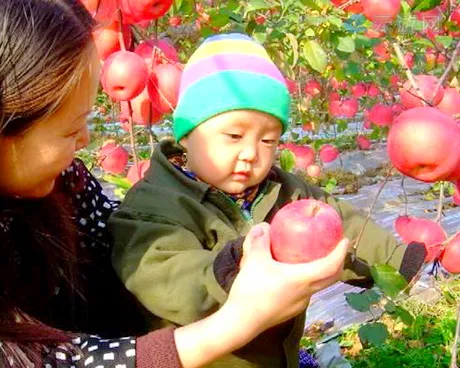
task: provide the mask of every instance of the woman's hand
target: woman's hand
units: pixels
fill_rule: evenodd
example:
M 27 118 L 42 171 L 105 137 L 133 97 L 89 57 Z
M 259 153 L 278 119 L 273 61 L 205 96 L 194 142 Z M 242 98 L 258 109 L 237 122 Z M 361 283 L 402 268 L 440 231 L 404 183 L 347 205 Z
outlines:
M 243 247 L 244 256 L 240 271 L 233 284 L 227 302 L 217 312 L 202 320 L 175 330 L 175 340 L 180 359 L 184 368 L 194 368 L 203 366 L 243 346 L 267 329 L 296 316 L 305 310 L 313 293 L 326 287 L 339 279 L 348 247 L 348 240 L 343 239 L 328 256 L 312 262 L 303 264 L 285 264 L 277 262 L 271 256 L 268 224 L 262 224 L 254 227 L 246 237 Z
M 307 306 L 312 294 L 330 285 L 338 280 L 342 271 L 345 258 L 348 248 L 348 239 L 343 239 L 329 255 L 309 263 L 291 264 L 281 263 L 273 260 L 270 249 L 269 225 L 265 223 L 255 226 L 247 235 L 243 248 L 244 257 L 241 264 L 241 269 L 233 284 L 227 301 L 222 308 L 240 310 L 241 316 L 253 328 L 261 332 L 273 326 L 281 323 L 301 313 Z

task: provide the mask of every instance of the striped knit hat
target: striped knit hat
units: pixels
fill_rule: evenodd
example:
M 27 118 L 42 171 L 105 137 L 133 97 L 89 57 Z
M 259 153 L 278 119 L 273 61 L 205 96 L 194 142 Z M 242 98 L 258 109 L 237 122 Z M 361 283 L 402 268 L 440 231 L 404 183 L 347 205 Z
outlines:
M 254 110 L 267 113 L 274 116 L 280 120 L 283 126 L 283 132 L 287 130 L 289 120 L 290 96 L 284 77 L 272 61 L 264 48 L 247 35 L 234 33 L 212 36 L 204 41 L 190 58 L 182 74 L 178 103 L 173 116 L 173 130 L 176 141 L 179 141 L 196 127 L 212 117 L 221 113 L 234 110 Z

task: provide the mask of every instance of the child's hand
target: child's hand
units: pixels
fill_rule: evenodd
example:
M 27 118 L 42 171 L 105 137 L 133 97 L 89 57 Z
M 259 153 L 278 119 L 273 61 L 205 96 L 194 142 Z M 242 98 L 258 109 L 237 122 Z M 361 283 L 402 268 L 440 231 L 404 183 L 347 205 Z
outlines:
M 338 280 L 343 268 L 343 264 L 348 250 L 348 240 L 344 238 L 328 256 L 309 263 L 299 264 L 284 264 L 273 260 L 270 250 L 269 224 L 261 224 L 254 227 L 247 236 L 243 246 L 244 258 L 241 263 L 241 269 L 232 286 L 228 299 L 223 308 L 232 310 L 239 315 L 243 326 L 255 329 L 261 332 L 268 328 L 281 323 L 296 316 L 306 308 L 313 293 L 326 287 Z

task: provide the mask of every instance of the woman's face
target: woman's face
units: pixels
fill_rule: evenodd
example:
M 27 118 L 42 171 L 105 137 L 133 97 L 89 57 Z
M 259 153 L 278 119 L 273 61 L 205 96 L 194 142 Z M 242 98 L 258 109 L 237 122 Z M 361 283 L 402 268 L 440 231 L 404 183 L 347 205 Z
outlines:
M 95 51 L 90 63 L 84 73 L 79 84 L 56 112 L 45 119 L 37 122 L 21 134 L 9 137 L 0 136 L 0 194 L 10 196 L 17 196 L 25 198 L 38 198 L 46 196 L 53 190 L 56 179 L 72 162 L 76 151 L 88 145 L 89 141 L 89 134 L 86 122 L 87 116 L 93 105 L 96 96 L 99 81 L 100 63 Z

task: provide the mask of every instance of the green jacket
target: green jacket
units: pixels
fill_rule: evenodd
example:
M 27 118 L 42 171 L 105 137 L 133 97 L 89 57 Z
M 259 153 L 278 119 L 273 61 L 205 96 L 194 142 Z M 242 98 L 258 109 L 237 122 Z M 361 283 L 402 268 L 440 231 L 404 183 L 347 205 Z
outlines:
M 319 188 L 307 184 L 296 176 L 274 168 L 276 179 L 268 181 L 261 195 L 253 202 L 250 219 L 244 215 L 238 206 L 222 192 L 210 188 L 207 184 L 190 179 L 174 167 L 167 159 L 168 154 L 180 148 L 164 141 L 152 156 L 151 165 L 145 177 L 130 190 L 120 208 L 109 220 L 115 241 L 113 263 L 117 272 L 127 287 L 151 313 L 149 320 L 150 328 L 162 327 L 169 323 L 185 325 L 209 315 L 225 302 L 229 288 L 238 268 L 238 256 L 232 248 L 234 239 L 245 235 L 253 224 L 269 221 L 284 204 L 293 200 L 312 197 L 327 202 L 339 212 L 343 220 L 345 236 L 356 240 L 366 218 L 353 209 L 348 203 L 334 199 Z M 303 332 L 305 312 L 296 318 L 267 331 L 240 350 L 214 363 L 211 367 L 298 367 L 298 345 Z M 368 280 L 370 275 L 368 265 L 387 262 L 399 270 L 407 247 L 398 244 L 392 235 L 369 220 L 357 250 L 357 259 L 353 262 L 349 256 L 342 280 Z

